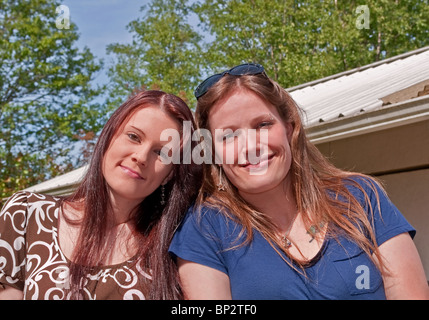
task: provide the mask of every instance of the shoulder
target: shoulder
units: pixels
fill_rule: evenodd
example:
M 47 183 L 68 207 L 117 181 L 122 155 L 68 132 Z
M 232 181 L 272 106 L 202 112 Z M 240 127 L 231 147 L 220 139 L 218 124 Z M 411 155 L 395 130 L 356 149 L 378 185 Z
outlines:
M 381 183 L 375 178 L 369 176 L 363 175 L 353 175 L 343 180 L 344 187 L 349 191 L 349 196 L 355 199 L 364 209 L 368 211 L 380 210 L 380 206 L 393 206 L 393 205 Z M 348 201 L 349 203 L 350 199 L 349 197 Z
M 15 193 L 7 199 L 6 204 L 10 203 L 19 204 L 24 204 L 29 202 L 40 201 L 49 201 L 56 202 L 60 200 L 62 198 L 54 196 L 22 190 Z
M 10 215 L 11 214 L 17 211 L 26 211 L 26 209 L 28 205 L 28 197 L 26 192 L 24 191 L 20 191 L 13 194 L 13 195 L 8 198 L 2 209 L 0 213 L 0 216 L 4 216 L 8 214 Z
M 19 203 L 27 203 L 27 192 L 24 191 L 20 191 L 13 194 L 13 195 L 8 198 L 4 206 L 5 207 L 7 207 L 9 205 Z
M 205 204 L 201 205 L 194 205 L 190 207 L 184 220 L 177 230 L 170 245 L 169 252 L 175 256 L 185 260 L 190 261 L 210 267 L 218 270 L 227 273 L 227 266 L 231 262 L 228 254 L 241 234 L 239 225 L 229 218 L 227 212 L 222 208 L 215 207 Z
M 26 191 L 18 191 L 8 198 L 2 210 L 3 211 L 9 208 L 14 207 L 21 207 L 30 205 L 34 203 L 40 202 L 49 203 L 58 203 L 61 198 L 49 195 L 37 193 Z
M 9 219 L 17 221 L 22 220 L 27 221 L 34 211 L 43 212 L 42 215 L 56 210 L 59 206 L 60 202 L 60 198 L 48 195 L 25 191 L 20 191 L 13 194 L 6 202 L 0 212 L 1 221 L 5 221 Z
M 224 208 L 220 208 L 206 204 L 198 204 L 193 203 L 190 207 L 187 212 L 184 221 L 185 223 L 189 220 L 195 223 L 208 222 L 213 222 L 220 221 L 224 220 L 226 216 Z
M 384 188 L 382 187 L 381 183 L 374 178 L 369 176 L 363 175 L 353 175 L 343 180 L 344 184 L 353 195 L 359 198 L 365 195 L 369 195 L 381 193 L 385 194 Z
M 387 210 L 387 209 L 395 211 L 398 211 L 388 196 L 387 192 L 379 181 L 375 178 L 369 176 L 362 175 L 358 175 L 354 176 L 351 176 L 343 182 L 350 193 L 365 209 L 373 211 L 381 211 L 382 209 Z
M 231 215 L 228 210 L 224 207 L 219 207 L 205 203 L 199 205 L 193 204 L 188 210 L 182 225 L 192 224 L 196 227 L 206 229 L 204 230 L 211 229 L 217 232 L 221 232 L 225 230 L 230 228 L 231 226 L 236 227 L 237 225 L 233 220 Z
M 241 229 L 237 223 L 233 221 L 225 208 L 218 207 L 207 204 L 197 205 L 194 204 L 189 208 L 185 217 L 175 234 L 175 240 L 181 239 L 184 242 L 193 242 L 197 239 L 211 242 L 214 241 L 222 246 L 228 243 L 238 235 Z
M 374 178 L 366 176 L 352 176 L 346 184 L 350 192 L 362 206 L 365 210 L 368 216 L 369 221 L 371 222 L 374 228 L 377 240 L 379 245 L 389 239 L 401 233 L 408 232 L 412 238 L 415 236 L 416 231 L 409 223 L 405 217 L 390 199 L 387 193 L 380 183 Z

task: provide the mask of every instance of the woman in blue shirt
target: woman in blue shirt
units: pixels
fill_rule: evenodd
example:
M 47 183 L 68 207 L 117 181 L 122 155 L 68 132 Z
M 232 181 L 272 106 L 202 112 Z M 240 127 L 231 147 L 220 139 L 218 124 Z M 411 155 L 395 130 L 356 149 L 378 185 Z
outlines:
M 300 117 L 300 110 L 288 93 L 266 75 L 262 66 L 254 64 L 244 64 L 208 78 L 194 91 L 198 101 L 196 115 L 200 129 L 209 129 L 213 139 L 212 147 L 204 151 L 213 154 L 213 163 L 204 165 L 205 178 L 196 205 L 190 209 L 183 223 L 177 231 L 170 247 L 170 252 L 176 256 L 185 297 L 192 299 L 375 299 L 429 298 L 428 288 L 420 258 L 412 240 L 415 231 L 391 202 L 375 180 L 366 176 L 337 169 L 307 140 Z

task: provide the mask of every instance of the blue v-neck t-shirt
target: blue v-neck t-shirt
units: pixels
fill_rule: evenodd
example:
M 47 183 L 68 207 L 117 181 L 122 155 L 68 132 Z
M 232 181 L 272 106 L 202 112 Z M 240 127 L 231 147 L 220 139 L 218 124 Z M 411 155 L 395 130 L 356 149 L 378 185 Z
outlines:
M 170 246 L 170 253 L 174 256 L 219 270 L 229 276 L 232 298 L 248 300 L 311 299 L 386 299 L 381 274 L 369 257 L 357 244 L 341 235 L 335 239 L 326 237 L 320 250 L 305 268 L 305 272 L 298 271 L 287 264 L 262 235 L 255 230 L 252 241 L 247 245 L 241 246 L 239 236 L 242 227 L 227 217 L 219 210 L 207 207 L 191 207 L 183 222 L 177 231 Z M 397 235 L 407 232 L 414 238 L 415 230 L 379 188 L 380 207 L 379 211 L 375 192 L 361 179 L 356 179 L 368 195 L 373 212 L 365 205 L 364 195 L 360 189 L 354 186 L 347 186 L 353 195 L 366 207 L 371 221 L 373 220 L 377 244 L 379 245 Z

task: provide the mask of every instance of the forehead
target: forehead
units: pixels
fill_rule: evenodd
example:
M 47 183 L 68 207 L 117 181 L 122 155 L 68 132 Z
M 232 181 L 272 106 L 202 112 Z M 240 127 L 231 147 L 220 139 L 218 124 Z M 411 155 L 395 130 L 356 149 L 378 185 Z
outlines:
M 143 131 L 152 131 L 156 132 L 171 128 L 175 129 L 179 129 L 179 121 L 175 119 L 169 114 L 161 109 L 157 106 L 149 105 L 136 110 L 130 115 L 126 118 L 122 124 L 122 129 L 132 126 L 140 129 Z
M 226 97 L 217 102 L 210 111 L 209 118 L 210 126 L 213 128 L 226 126 L 244 122 L 248 122 L 266 115 L 271 114 L 278 115 L 276 108 L 266 101 L 262 99 L 253 92 L 245 90 L 239 90 L 233 92 Z

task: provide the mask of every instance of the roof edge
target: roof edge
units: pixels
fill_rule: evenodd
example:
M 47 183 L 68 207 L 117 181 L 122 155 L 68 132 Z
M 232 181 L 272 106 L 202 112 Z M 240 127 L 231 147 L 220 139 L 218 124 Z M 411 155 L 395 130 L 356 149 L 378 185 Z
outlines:
M 418 49 L 385 59 L 366 65 L 352 69 L 339 73 L 319 79 L 288 88 L 284 89 L 289 93 L 294 91 L 325 82 L 331 80 L 335 79 L 358 72 L 378 66 L 383 64 L 390 63 L 394 61 L 406 58 L 410 56 L 424 52 L 429 50 L 429 45 Z
M 58 176 L 27 188 L 23 189 L 23 191 L 26 191 L 39 193 L 43 193 L 51 195 L 64 195 L 72 192 L 78 185 L 84 176 L 88 168 L 88 164 L 66 173 Z M 71 182 L 66 182 L 70 179 Z
M 306 129 L 308 139 L 314 144 L 318 144 L 335 141 L 341 139 L 357 136 L 390 128 L 392 128 L 429 119 L 429 96 L 427 95 L 422 97 L 411 99 L 386 106 L 373 111 L 360 114 L 313 126 Z

